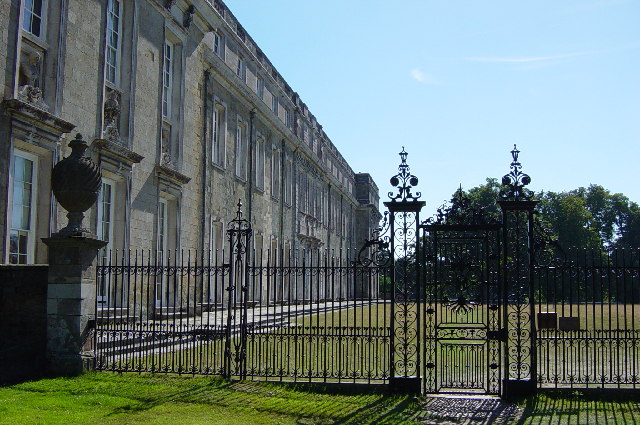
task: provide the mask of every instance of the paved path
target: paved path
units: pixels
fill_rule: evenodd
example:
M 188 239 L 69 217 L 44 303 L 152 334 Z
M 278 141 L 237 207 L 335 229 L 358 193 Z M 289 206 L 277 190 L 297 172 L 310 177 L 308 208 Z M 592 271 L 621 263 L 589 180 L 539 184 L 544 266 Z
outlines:
M 421 423 L 443 425 L 465 425 L 514 424 L 519 421 L 523 413 L 523 407 L 494 398 L 448 397 L 428 397 L 423 404 L 424 412 L 418 419 Z

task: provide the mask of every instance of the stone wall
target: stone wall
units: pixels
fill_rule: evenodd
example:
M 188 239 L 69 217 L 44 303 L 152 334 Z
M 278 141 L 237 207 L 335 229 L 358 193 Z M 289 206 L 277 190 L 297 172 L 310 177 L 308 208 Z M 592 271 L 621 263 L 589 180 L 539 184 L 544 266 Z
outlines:
M 6 383 L 38 378 L 45 374 L 45 362 L 47 306 L 47 281 L 48 265 L 30 265 L 26 266 L 12 265 L 0 265 L 0 366 L 0 383 Z

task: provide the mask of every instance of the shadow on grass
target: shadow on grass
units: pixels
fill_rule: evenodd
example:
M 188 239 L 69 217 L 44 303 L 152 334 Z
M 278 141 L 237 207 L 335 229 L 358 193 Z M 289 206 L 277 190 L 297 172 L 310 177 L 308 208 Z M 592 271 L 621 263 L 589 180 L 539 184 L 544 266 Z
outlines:
M 178 391 L 168 394 L 147 398 L 143 397 L 139 399 L 137 404 L 123 406 L 115 409 L 106 416 L 112 416 L 125 413 L 129 414 L 142 412 L 161 405 L 168 402 L 191 400 L 199 394 L 206 392 L 223 390 L 231 386 L 232 382 L 226 382 L 222 383 L 218 381 L 213 383 L 209 383 L 184 390 Z
M 523 413 L 516 425 L 540 425 L 552 423 L 569 423 L 579 425 L 602 425 L 606 424 L 625 425 L 640 424 L 640 395 L 637 391 L 621 392 L 610 391 L 591 391 L 583 392 L 577 391 L 571 392 L 563 391 L 545 392 L 529 398 L 525 401 Z
M 400 396 L 384 396 L 373 402 L 352 412 L 343 418 L 332 423 L 337 424 L 374 424 L 383 423 L 388 424 L 403 423 L 410 419 L 415 413 L 417 406 L 415 398 L 406 395 Z M 415 405 L 413 409 L 411 405 Z
M 180 403 L 206 405 L 235 409 L 249 409 L 260 412 L 284 415 L 297 419 L 300 424 L 353 424 L 380 423 L 383 418 L 386 423 L 403 423 L 408 408 L 413 402 L 417 408 L 416 398 L 400 395 L 386 395 L 378 388 L 350 388 L 346 386 L 316 385 L 247 381 L 226 381 L 219 379 L 171 391 L 171 377 L 166 377 L 161 384 L 170 391 L 154 391 L 128 395 L 133 400 L 130 404 L 113 409 L 107 416 L 115 416 L 125 414 L 137 414 L 168 403 Z

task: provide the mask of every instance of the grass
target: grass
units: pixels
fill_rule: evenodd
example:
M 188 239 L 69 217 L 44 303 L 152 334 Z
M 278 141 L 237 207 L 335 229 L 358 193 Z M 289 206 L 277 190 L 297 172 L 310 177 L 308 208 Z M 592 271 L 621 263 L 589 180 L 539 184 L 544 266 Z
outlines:
M 304 424 L 361 423 L 360 418 L 368 418 L 377 423 L 411 423 L 409 416 L 417 411 L 418 403 L 415 398 L 404 395 L 387 396 L 379 392 L 369 392 L 350 394 L 341 393 L 333 394 L 321 388 L 309 392 L 296 386 L 259 382 L 230 382 L 210 377 L 182 377 L 163 375 L 123 375 L 93 373 L 74 378 L 47 379 L 0 388 L 0 424 L 86 424 L 91 423 L 114 424 Z
M 508 404 L 497 400 L 469 399 L 426 398 L 345 387 L 338 389 L 322 386 L 299 386 L 259 382 L 232 382 L 210 377 L 182 377 L 166 375 L 90 373 L 76 378 L 46 379 L 0 388 L 0 424 L 173 424 L 294 424 L 301 425 L 324 424 L 464 424 L 512 423 L 522 425 L 581 424 L 629 424 L 640 423 L 640 402 L 630 396 L 614 398 L 613 393 L 598 393 L 594 395 L 578 393 L 545 393 L 525 399 L 516 404 Z

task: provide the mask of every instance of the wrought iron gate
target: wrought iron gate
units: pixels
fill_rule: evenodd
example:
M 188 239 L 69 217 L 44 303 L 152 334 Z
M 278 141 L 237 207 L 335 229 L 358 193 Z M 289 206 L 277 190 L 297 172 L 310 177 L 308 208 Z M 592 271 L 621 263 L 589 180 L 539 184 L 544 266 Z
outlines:
M 486 394 L 500 394 L 501 382 L 502 325 L 501 296 L 502 292 L 500 266 L 500 225 L 473 210 L 464 197 L 462 191 L 457 191 L 451 206 L 421 226 L 423 250 L 421 260 L 425 266 L 424 337 L 424 388 L 426 392 L 476 392 Z
M 536 384 L 535 327 L 533 317 L 533 211 L 537 201 L 531 200 L 531 192 L 524 188 L 531 179 L 521 171 L 517 150 L 514 146 L 510 173 L 503 177 L 503 190 L 492 214 L 471 201 L 460 188 L 449 203 L 439 209 L 434 217 L 420 222 L 419 214 L 424 204 L 420 192 L 412 192 L 418 183 L 418 178 L 410 173 L 406 162 L 407 154 L 403 148 L 398 174 L 390 179 L 397 192 L 389 192 L 390 201 L 384 202 L 390 213 L 390 251 L 392 258 L 394 296 L 392 300 L 393 322 L 390 383 L 407 388 L 420 387 L 425 393 L 458 392 L 499 395 L 529 392 Z

